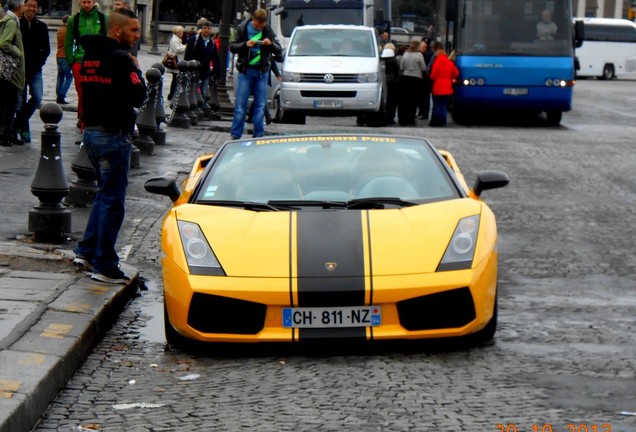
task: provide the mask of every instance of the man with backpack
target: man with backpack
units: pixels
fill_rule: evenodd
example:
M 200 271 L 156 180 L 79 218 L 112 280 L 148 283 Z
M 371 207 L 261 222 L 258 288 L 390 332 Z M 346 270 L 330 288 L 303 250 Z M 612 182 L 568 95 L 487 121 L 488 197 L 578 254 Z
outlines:
M 84 54 L 84 50 L 78 40 L 85 35 L 96 34 L 107 35 L 105 15 L 97 9 L 96 0 L 80 0 L 81 10 L 70 19 L 67 24 L 67 30 L 65 42 L 65 49 L 66 59 L 72 69 L 76 89 L 78 97 L 78 127 L 83 131 L 82 106 L 82 93 L 80 76 L 81 64 Z

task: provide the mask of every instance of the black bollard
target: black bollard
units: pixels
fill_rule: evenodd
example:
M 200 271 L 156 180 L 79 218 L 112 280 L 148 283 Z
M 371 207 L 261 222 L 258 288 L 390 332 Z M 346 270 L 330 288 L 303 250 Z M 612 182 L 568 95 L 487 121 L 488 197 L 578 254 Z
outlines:
M 35 241 L 40 242 L 60 243 L 66 240 L 66 235 L 71 232 L 71 211 L 62 205 L 61 201 L 69 193 L 69 186 L 64 171 L 61 154 L 61 136 L 57 124 L 61 121 L 63 114 L 62 108 L 54 103 L 46 103 L 40 109 L 40 116 L 44 124 L 44 130 L 41 134 L 41 150 L 39 164 L 31 186 L 31 192 L 41 201 L 29 211 L 28 228 L 33 234 Z
M 139 136 L 133 143 L 139 148 L 141 153 L 145 155 L 153 155 L 155 144 L 150 135 L 157 130 L 156 119 L 154 110 L 154 106 L 156 99 L 156 87 L 161 77 L 160 71 L 151 67 L 145 74 L 148 85 L 148 98 L 144 106 L 137 116 L 136 123 L 139 132 Z
M 189 67 L 188 61 L 180 60 L 177 66 L 179 73 L 176 79 L 178 79 L 178 83 L 176 91 L 177 93 L 174 98 L 172 107 L 173 111 L 167 124 L 172 127 L 183 128 L 190 128 L 191 123 L 190 118 L 185 114 L 189 110 L 187 74 Z
M 161 125 L 161 123 L 166 123 L 166 115 L 164 107 L 163 90 L 163 86 L 166 69 L 164 65 L 160 63 L 154 63 L 151 67 L 156 69 L 161 72 L 161 78 L 158 84 L 157 93 L 157 102 L 155 108 L 155 113 L 158 129 Z M 156 140 L 154 141 L 158 144 Z
M 98 190 L 95 172 L 89 159 L 85 143 L 80 143 L 78 152 L 71 165 L 71 170 L 77 174 L 77 180 L 71 181 L 70 190 L 64 200 L 64 204 L 79 207 L 86 207 L 92 205 L 95 196 Z
M 188 61 L 189 67 L 188 66 L 189 74 L 189 89 L 188 94 L 189 110 L 186 114 L 190 117 L 192 125 L 197 125 L 200 117 L 198 111 L 198 107 L 196 97 L 196 93 L 198 90 L 198 71 L 197 61 L 193 60 Z

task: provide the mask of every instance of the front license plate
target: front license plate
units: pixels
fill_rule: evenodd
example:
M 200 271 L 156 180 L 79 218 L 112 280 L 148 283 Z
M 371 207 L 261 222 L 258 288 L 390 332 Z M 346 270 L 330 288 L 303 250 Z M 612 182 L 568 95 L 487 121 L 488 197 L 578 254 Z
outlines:
M 314 107 L 317 108 L 343 108 L 343 101 L 337 100 L 316 100 L 318 101 L 314 101 Z
M 381 306 L 366 306 L 358 307 L 352 306 L 350 307 L 308 308 L 283 308 L 283 327 L 288 328 L 328 328 L 380 326 L 381 322 Z
M 527 95 L 528 93 L 528 89 L 526 88 L 504 88 L 503 93 L 505 95 L 511 95 L 515 96 L 520 95 Z

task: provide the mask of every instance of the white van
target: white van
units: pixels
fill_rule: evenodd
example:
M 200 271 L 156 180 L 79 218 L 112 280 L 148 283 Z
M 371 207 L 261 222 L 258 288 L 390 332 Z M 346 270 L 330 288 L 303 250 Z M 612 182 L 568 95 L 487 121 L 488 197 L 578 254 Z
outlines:
M 309 25 L 295 28 L 286 49 L 282 69 L 283 80 L 281 85 L 280 96 L 283 113 L 283 122 L 305 124 L 305 116 L 356 116 L 365 115 L 367 123 L 371 125 L 381 125 L 385 122 L 386 90 L 386 80 L 377 37 L 375 29 L 370 27 L 347 25 Z
M 584 18 L 584 40 L 581 47 L 576 48 L 576 54 L 580 67 L 576 75 L 580 77 L 590 76 L 602 79 L 611 79 L 618 76 L 629 74 L 636 74 L 636 23 L 625 19 L 595 18 Z

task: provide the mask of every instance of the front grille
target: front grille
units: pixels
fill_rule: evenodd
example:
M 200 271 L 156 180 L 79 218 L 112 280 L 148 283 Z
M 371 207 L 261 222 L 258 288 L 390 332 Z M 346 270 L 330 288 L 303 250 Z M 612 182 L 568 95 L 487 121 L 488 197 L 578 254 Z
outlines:
M 468 287 L 467 287 L 414 298 L 398 302 L 397 305 L 400 323 L 404 328 L 410 331 L 461 327 L 473 321 L 476 317 L 476 313 L 472 296 Z
M 263 329 L 267 306 L 263 304 L 213 295 L 195 293 L 192 298 L 188 315 L 188 325 L 195 329 L 204 333 L 255 334 Z
M 321 83 L 325 83 L 325 73 L 306 73 L 301 75 L 301 82 Z M 354 83 L 358 82 L 358 78 L 357 74 L 333 74 L 333 79 L 332 83 Z
M 319 97 L 332 98 L 355 98 L 358 93 L 355 91 L 318 91 L 313 90 L 309 91 L 300 91 L 302 97 L 315 98 Z

